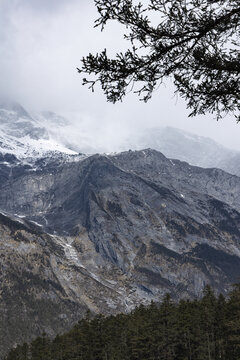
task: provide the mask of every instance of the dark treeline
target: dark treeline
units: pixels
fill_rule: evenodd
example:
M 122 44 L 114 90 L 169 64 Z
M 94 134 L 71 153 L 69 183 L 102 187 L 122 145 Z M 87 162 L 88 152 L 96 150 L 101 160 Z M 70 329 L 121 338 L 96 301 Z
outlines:
M 206 287 L 202 298 L 197 300 L 182 300 L 175 304 L 167 294 L 160 305 L 153 303 L 146 307 L 141 305 L 129 314 L 121 314 L 105 317 L 101 315 L 93 317 L 89 314 L 68 332 L 51 340 L 45 336 L 39 337 L 29 344 L 24 344 L 10 351 L 5 360 L 153 360 L 157 359 L 164 360 L 240 360 L 240 285 L 236 285 L 227 298 L 221 295 L 216 297 L 210 287 Z

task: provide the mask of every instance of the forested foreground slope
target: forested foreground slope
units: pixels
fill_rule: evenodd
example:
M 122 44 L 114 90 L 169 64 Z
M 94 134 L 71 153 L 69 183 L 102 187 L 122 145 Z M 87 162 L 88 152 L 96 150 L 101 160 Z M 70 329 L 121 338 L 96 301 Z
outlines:
M 202 298 L 198 300 L 182 300 L 177 303 L 172 301 L 170 295 L 166 295 L 161 305 L 152 302 L 149 306 L 145 307 L 141 305 L 130 313 L 105 317 L 101 315 L 94 317 L 89 314 L 68 332 L 51 340 L 45 335 L 36 339 L 29 344 L 25 344 L 10 351 L 5 360 L 119 360 L 153 360 L 157 359 L 166 360 L 218 360 L 238 360 L 240 356 L 240 285 L 236 286 L 227 298 L 221 295 L 216 297 L 210 287 L 206 287 Z

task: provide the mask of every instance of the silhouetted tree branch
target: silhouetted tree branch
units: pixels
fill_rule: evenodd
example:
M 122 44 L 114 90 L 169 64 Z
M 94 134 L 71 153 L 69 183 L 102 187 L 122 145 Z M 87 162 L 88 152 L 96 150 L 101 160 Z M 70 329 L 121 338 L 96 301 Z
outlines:
M 176 90 L 187 102 L 187 107 L 191 109 L 190 117 L 197 114 L 215 113 L 218 119 L 227 113 L 233 113 L 239 122 L 240 98 L 240 5 L 238 0 L 148 0 L 148 5 L 137 4 L 132 0 L 94 0 L 100 16 L 96 21 L 95 27 L 100 26 L 102 31 L 109 20 L 115 20 L 125 26 L 128 31 L 124 38 L 130 42 L 130 48 L 124 53 L 118 53 L 115 59 L 109 59 L 106 49 L 99 54 L 90 54 L 82 59 L 82 67 L 77 71 L 90 75 L 94 75 L 94 79 L 83 79 L 83 84 L 88 84 L 93 91 L 96 83 L 100 83 L 108 101 L 115 102 L 123 99 L 127 92 L 133 88 L 135 93 L 139 95 L 141 100 L 148 101 L 151 97 L 153 92 L 166 78 L 170 77 L 176 86 Z M 158 20 L 158 25 L 153 25 L 153 17 Z

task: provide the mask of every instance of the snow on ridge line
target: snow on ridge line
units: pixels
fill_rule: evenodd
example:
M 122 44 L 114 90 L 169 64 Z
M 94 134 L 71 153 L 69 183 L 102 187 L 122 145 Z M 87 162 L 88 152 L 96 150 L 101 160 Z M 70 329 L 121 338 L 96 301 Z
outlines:
M 31 157 L 37 158 L 49 155 L 46 153 L 56 152 L 71 155 L 76 155 L 79 153 L 72 150 L 62 142 L 58 140 L 50 130 L 49 125 L 47 128 L 46 124 L 54 117 L 54 128 L 57 127 L 56 131 L 66 125 L 66 120 L 55 114 L 50 114 L 46 119 L 43 115 L 40 119 L 33 117 L 17 103 L 11 102 L 4 102 L 0 100 L 0 152 L 4 154 L 8 153 L 14 155 L 19 159 L 23 159 Z
M 24 218 L 23 216 L 20 216 L 16 214 L 11 214 L 7 212 L 0 210 L 0 214 L 12 220 L 13 221 L 17 222 L 23 225 L 25 225 Z
M 20 160 L 32 158 L 40 158 L 46 156 L 51 156 L 52 154 L 59 155 L 63 154 L 64 155 L 74 156 L 78 155 L 78 153 L 65 147 L 54 140 L 47 140 L 43 139 L 39 140 L 31 139 L 27 136 L 23 137 L 24 138 L 17 139 L 9 135 L 5 135 L 0 129 L 0 153 L 5 154 L 10 154 L 15 156 Z

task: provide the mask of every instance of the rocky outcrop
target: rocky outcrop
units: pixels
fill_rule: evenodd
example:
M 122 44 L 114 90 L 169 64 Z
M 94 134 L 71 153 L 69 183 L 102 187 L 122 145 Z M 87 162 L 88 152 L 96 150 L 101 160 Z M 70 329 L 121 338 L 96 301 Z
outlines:
M 120 287 L 124 280 L 119 279 L 118 284 L 112 280 L 112 275 L 105 269 L 103 279 L 100 270 L 96 275 L 89 270 L 96 265 L 90 266 L 97 257 L 91 243 L 82 236 L 80 244 L 78 238 L 69 238 L 49 235 L 44 233 L 35 225 L 1 214 L 0 219 L 0 316 L 0 357 L 11 347 L 45 333 L 52 336 L 67 330 L 83 316 L 89 308 L 94 313 L 108 313 L 125 310 L 124 291 L 114 289 Z M 81 252 L 84 248 L 84 262 L 89 263 L 88 270 L 82 263 Z M 112 268 L 117 278 L 118 270 Z M 109 274 L 109 279 L 104 278 Z

